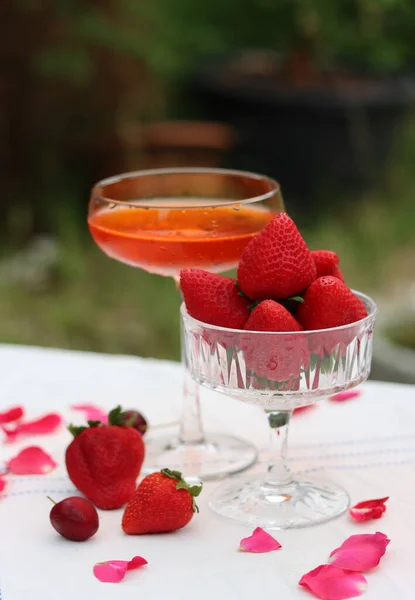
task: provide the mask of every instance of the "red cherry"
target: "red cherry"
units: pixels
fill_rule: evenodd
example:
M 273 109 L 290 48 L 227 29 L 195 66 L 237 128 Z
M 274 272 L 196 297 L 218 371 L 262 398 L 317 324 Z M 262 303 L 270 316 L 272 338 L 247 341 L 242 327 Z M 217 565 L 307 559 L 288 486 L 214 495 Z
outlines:
M 67 539 L 74 541 L 84 541 L 92 537 L 98 529 L 99 525 L 99 518 L 95 507 L 90 501 L 85 498 L 75 496 L 67 498 L 54 505 L 50 513 L 50 521 L 53 527 L 59 534 Z
M 124 413 L 125 414 L 124 423 L 128 423 L 132 427 L 138 431 L 142 436 L 147 432 L 148 425 L 146 420 L 142 414 L 135 410 L 129 410 Z

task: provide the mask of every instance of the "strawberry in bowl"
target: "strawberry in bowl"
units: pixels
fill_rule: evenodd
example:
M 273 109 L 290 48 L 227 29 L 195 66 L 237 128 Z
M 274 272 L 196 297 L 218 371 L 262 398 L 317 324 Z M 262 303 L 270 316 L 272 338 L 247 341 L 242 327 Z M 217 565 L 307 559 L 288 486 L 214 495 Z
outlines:
M 348 349 L 353 343 L 360 350 L 359 331 L 353 326 L 369 316 L 365 300 L 346 286 L 339 264 L 339 257 L 335 252 L 327 250 L 310 250 L 293 221 L 286 213 L 280 213 L 247 245 L 241 257 L 237 272 L 237 280 L 205 272 L 199 269 L 184 269 L 181 274 L 181 287 L 187 314 L 205 325 L 201 343 L 193 346 L 191 354 L 196 361 L 198 354 L 222 354 L 239 366 L 232 373 L 242 387 L 250 386 L 255 389 L 271 385 L 278 390 L 298 391 L 305 387 L 312 390 L 319 387 L 321 374 L 329 371 L 337 361 L 345 359 Z M 229 375 L 226 369 L 214 369 L 221 386 Z

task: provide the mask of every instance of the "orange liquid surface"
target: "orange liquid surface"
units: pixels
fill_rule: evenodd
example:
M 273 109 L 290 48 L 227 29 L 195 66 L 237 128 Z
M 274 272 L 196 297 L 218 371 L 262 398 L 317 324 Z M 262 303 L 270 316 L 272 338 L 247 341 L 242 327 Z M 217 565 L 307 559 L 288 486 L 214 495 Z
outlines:
M 103 210 L 89 216 L 88 223 L 91 234 L 96 243 L 108 256 L 125 263 L 161 275 L 177 277 L 181 269 L 187 267 L 203 268 L 212 272 L 220 272 L 236 267 L 240 257 L 247 243 L 271 220 L 275 213 L 263 207 L 237 205 L 231 206 L 195 207 L 172 210 L 166 203 L 166 208 L 133 208 L 122 206 Z

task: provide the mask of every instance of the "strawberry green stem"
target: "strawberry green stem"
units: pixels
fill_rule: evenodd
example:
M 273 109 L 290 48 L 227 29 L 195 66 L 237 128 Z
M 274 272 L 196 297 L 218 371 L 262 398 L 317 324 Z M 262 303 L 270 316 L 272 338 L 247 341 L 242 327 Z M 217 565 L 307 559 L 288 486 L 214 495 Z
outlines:
M 183 478 L 181 472 L 166 468 L 161 470 L 161 473 L 166 476 L 177 481 L 176 490 L 184 489 L 189 492 L 192 497 L 193 501 L 193 508 L 194 512 L 199 512 L 199 509 L 194 499 L 195 497 L 199 496 L 202 490 L 203 484 L 196 485 L 190 486 Z

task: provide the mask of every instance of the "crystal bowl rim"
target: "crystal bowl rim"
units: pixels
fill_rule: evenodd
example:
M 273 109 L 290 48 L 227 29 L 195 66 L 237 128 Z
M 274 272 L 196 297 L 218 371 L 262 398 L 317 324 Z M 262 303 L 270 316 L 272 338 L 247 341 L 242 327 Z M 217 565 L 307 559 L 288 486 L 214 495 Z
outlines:
M 377 310 L 377 306 L 374 300 L 370 296 L 353 289 L 351 291 L 360 299 L 364 302 L 368 310 L 368 314 L 365 318 L 346 325 L 323 329 L 280 332 L 256 331 L 241 329 L 236 329 L 213 325 L 200 321 L 189 314 L 187 310 L 184 302 L 182 302 L 180 310 L 184 320 L 212 331 L 247 335 L 252 334 L 256 336 L 260 335 L 271 336 L 306 336 L 320 334 L 327 334 L 327 332 L 344 332 L 354 327 L 364 325 L 370 322 L 376 316 Z

